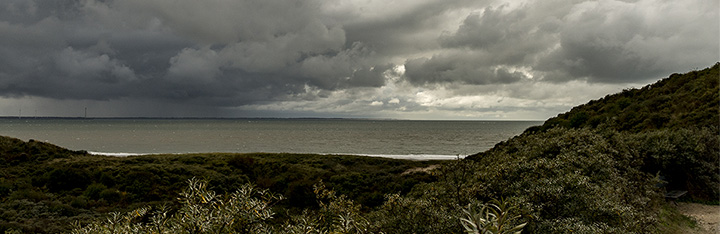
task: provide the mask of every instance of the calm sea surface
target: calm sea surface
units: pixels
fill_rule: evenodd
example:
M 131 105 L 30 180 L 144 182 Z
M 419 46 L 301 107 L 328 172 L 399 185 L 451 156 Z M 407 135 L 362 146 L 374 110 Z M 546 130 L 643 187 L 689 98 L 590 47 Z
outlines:
M 535 121 L 421 121 L 387 120 L 323 119 L 36 119 L 28 118 L 18 119 L 6 118 L 0 120 L 0 135 L 13 137 L 25 140 L 31 139 L 49 142 L 66 148 L 115 155 L 159 153 L 228 152 L 280 152 L 303 153 L 346 154 L 423 158 L 442 157 L 452 157 L 471 154 L 487 150 L 499 142 L 519 134 L 528 127 L 543 123 Z

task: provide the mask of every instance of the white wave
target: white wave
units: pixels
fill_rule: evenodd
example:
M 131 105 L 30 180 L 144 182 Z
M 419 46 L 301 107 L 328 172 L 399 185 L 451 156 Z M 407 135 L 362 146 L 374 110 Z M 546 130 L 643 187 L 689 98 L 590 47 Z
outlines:
M 91 151 L 87 153 L 94 155 L 107 156 L 123 157 L 132 156 L 144 155 L 146 154 L 138 153 L 119 153 L 101 152 L 93 152 Z
M 405 155 L 385 154 L 348 154 L 353 155 L 373 157 L 378 157 L 398 159 L 411 160 L 422 160 L 420 161 L 429 160 L 453 160 L 465 158 L 468 155 L 446 155 L 424 154 L 409 154 Z
M 398 159 L 409 160 L 418 160 L 422 161 L 427 160 L 453 160 L 465 158 L 468 155 L 447 155 L 425 154 L 408 154 L 404 155 L 396 154 L 364 154 L 342 153 L 337 154 L 334 153 L 330 154 L 323 154 L 326 155 L 351 155 L 373 157 L 377 157 Z M 120 157 L 135 156 L 144 155 L 148 155 L 150 154 L 138 153 L 123 153 L 101 152 L 95 152 L 91 151 L 87 153 L 94 155 L 109 156 Z

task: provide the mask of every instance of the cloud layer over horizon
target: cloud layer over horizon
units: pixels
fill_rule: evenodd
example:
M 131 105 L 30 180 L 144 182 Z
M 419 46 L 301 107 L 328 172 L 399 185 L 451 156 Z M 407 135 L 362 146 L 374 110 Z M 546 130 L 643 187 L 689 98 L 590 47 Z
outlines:
M 543 119 L 568 110 L 572 106 L 630 87 L 648 84 L 672 74 L 709 66 L 720 60 L 720 19 L 718 1 L 614 0 L 588 1 L 503 1 L 451 0 L 345 1 L 300 0 L 296 1 L 158 0 L 65 0 L 59 1 L 7 0 L 0 3 L 0 84 L 0 115 L 79 116 L 86 106 L 93 116 L 202 117 L 362 117 L 428 119 Z

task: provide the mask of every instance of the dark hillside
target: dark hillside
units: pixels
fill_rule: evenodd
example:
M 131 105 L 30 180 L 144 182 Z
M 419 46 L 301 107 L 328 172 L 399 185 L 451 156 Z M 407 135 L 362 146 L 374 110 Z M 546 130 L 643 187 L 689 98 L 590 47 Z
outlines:
M 682 199 L 720 203 L 720 116 L 719 62 L 712 67 L 683 74 L 675 74 L 654 84 L 638 89 L 632 89 L 581 105 L 546 121 L 543 125 L 529 128 L 523 134 L 500 143 L 490 150 L 466 157 L 468 163 L 477 165 L 477 176 L 472 179 L 472 196 L 485 200 L 500 197 L 510 198 L 525 202 L 524 208 L 533 217 L 526 228 L 528 232 L 546 233 L 584 231 L 591 233 L 616 232 L 659 232 L 663 226 L 658 226 L 665 192 L 672 190 L 689 191 Z
M 58 158 L 66 158 L 72 155 L 82 155 L 87 153 L 83 151 L 73 151 L 47 143 L 31 140 L 27 142 L 18 139 L 0 136 L 0 166 L 5 165 L 16 165 L 24 163 L 42 161 Z
M 720 179 L 718 173 L 720 166 L 720 153 L 718 139 L 720 128 L 720 74 L 720 62 L 713 66 L 702 70 L 689 72 L 684 74 L 676 74 L 640 89 L 631 89 L 580 105 L 567 112 L 550 119 L 540 126 L 532 127 L 516 138 L 523 138 L 553 129 L 588 129 L 607 135 L 621 135 L 638 162 L 635 167 L 647 173 L 659 174 L 668 182 L 667 189 L 688 190 L 693 199 L 716 200 L 720 197 Z M 474 160 L 511 149 L 520 139 L 513 139 L 500 143 L 489 151 L 467 157 Z
M 574 128 L 582 128 L 586 127 L 595 128 L 609 128 L 619 131 L 638 132 L 669 128 L 699 128 L 708 127 L 717 129 L 720 124 L 720 115 L 719 102 L 720 88 L 719 84 L 720 78 L 720 63 L 716 63 L 713 67 L 684 74 L 673 74 L 669 77 L 639 89 L 629 89 L 617 94 L 609 95 L 603 98 L 575 107 L 570 111 L 548 120 L 541 126 L 528 129 L 529 132 L 542 131 L 555 127 Z

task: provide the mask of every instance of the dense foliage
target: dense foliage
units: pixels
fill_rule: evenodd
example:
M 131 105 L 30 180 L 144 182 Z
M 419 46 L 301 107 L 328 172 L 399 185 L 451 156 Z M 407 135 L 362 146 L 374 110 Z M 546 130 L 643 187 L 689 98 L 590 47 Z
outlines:
M 18 230 L 31 233 L 68 232 L 70 223 L 80 221 L 75 233 L 117 232 L 150 233 L 266 233 L 497 233 L 521 231 L 532 233 L 641 233 L 677 232 L 677 211 L 666 205 L 663 195 L 668 190 L 688 190 L 684 199 L 714 203 L 720 202 L 720 89 L 718 85 L 719 62 L 713 67 L 684 74 L 677 74 L 641 89 L 632 89 L 581 105 L 488 150 L 462 160 L 439 162 L 409 161 L 353 156 L 277 154 L 206 154 L 105 157 L 70 151 L 44 143 L 0 137 L 0 232 Z M 106 212 L 131 212 L 106 216 Z
M 621 150 L 625 147 L 630 147 L 634 161 L 631 167 L 646 173 L 657 174 L 665 180 L 668 188 L 678 190 L 687 190 L 694 199 L 717 201 L 720 196 L 720 173 L 720 160 L 718 146 L 718 135 L 720 131 L 720 63 L 716 63 L 713 67 L 684 74 L 676 74 L 640 89 L 632 89 L 581 105 L 546 121 L 543 125 L 529 128 L 518 138 L 533 138 L 537 134 L 554 129 L 588 129 L 594 132 L 613 133 L 605 135 L 622 135 L 623 141 L 610 146 L 614 150 Z M 472 159 L 487 157 L 505 149 L 507 142 L 502 142 L 490 150 L 467 158 Z
M 645 173 L 631 166 L 636 163 L 635 156 L 622 135 L 604 135 L 584 129 L 569 130 L 558 128 L 546 132 L 513 139 L 505 143 L 503 147 L 499 148 L 477 160 L 477 165 L 482 168 L 476 176 L 469 178 L 482 187 L 475 187 L 471 196 L 486 199 L 502 196 L 516 199 L 528 215 L 533 218 L 526 229 L 534 233 L 549 233 L 566 232 L 573 230 L 585 233 L 616 232 L 630 232 L 645 233 L 654 232 L 655 214 L 662 199 L 659 189 L 654 185 L 660 182 L 654 179 L 653 174 Z
M 531 217 L 526 230 L 533 232 L 566 232 L 582 230 L 586 232 L 658 232 L 664 192 L 672 190 L 688 191 L 687 199 L 712 203 L 720 203 L 720 111 L 719 63 L 710 68 L 685 74 L 673 74 L 668 78 L 640 89 L 631 89 L 577 107 L 545 122 L 542 126 L 532 127 L 519 136 L 497 144 L 493 149 L 466 158 L 477 163 L 477 174 L 469 179 L 475 181 L 469 196 L 487 200 L 499 196 L 514 198 L 522 202 L 522 206 Z
M 250 184 L 244 184 L 235 192 L 227 196 L 220 196 L 207 188 L 206 182 L 191 178 L 188 187 L 183 191 L 178 199 L 180 203 L 177 208 L 159 207 L 142 207 L 124 214 L 116 212 L 111 214 L 108 218 L 85 225 L 78 225 L 72 230 L 72 234 L 133 233 L 173 234 L 194 233 L 288 233 L 292 234 L 325 233 L 397 233 L 399 227 L 387 222 L 377 222 L 391 218 L 387 213 L 373 212 L 373 221 L 364 217 L 360 206 L 343 195 L 337 195 L 333 190 L 328 190 L 322 182 L 313 187 L 319 205 L 319 210 L 304 210 L 301 214 L 295 215 L 283 223 L 275 222 L 272 203 L 284 199 L 264 189 L 259 189 Z M 522 216 L 511 215 L 511 210 L 515 208 L 510 202 L 494 200 L 486 204 L 480 204 L 477 212 L 472 204 L 464 211 L 465 217 L 460 220 L 467 233 L 477 234 L 494 233 L 518 233 L 526 223 L 516 225 L 516 220 Z M 453 233 L 445 229 L 440 232 Z M 379 210 L 388 211 L 386 206 Z M 391 199 L 388 203 L 398 203 Z
M 318 206 L 312 186 L 322 180 L 336 191 L 343 194 L 366 207 L 374 207 L 383 204 L 385 193 L 408 193 L 416 183 L 432 181 L 435 177 L 426 173 L 403 173 L 413 168 L 422 168 L 437 163 L 432 161 L 411 161 L 357 156 L 337 155 L 271 154 L 213 154 L 155 155 L 124 157 L 114 157 L 91 155 L 81 152 L 75 152 L 36 141 L 24 142 L 20 140 L 0 136 L 0 212 L 0 233 L 8 229 L 18 229 L 30 233 L 54 233 L 67 231 L 74 220 L 86 221 L 110 211 L 125 211 L 147 205 L 174 202 L 176 196 L 185 186 L 188 179 L 195 177 L 208 181 L 208 185 L 219 194 L 231 193 L 246 183 L 250 183 L 286 197 L 278 205 L 292 210 Z
M 718 83 L 720 82 L 720 63 L 716 63 L 713 67 L 684 74 L 673 74 L 669 77 L 639 89 L 628 89 L 618 94 L 608 95 L 603 98 L 575 107 L 570 111 L 559 115 L 546 121 L 542 126 L 534 127 L 527 130 L 531 132 L 560 127 L 567 128 L 582 128 L 587 127 L 594 128 L 613 129 L 618 131 L 635 133 L 663 129 L 696 128 L 720 126 L 719 110 L 720 90 Z
M 170 234 L 191 233 L 226 233 L 230 232 L 251 233 L 269 232 L 267 222 L 275 214 L 270 208 L 272 203 L 283 198 L 262 189 L 258 189 L 248 184 L 243 185 L 235 192 L 227 196 L 219 195 L 208 189 L 206 183 L 193 178 L 189 180 L 188 188 L 181 193 L 179 199 L 179 208 L 173 209 L 166 206 L 153 208 L 149 207 L 143 207 L 124 214 L 115 212 L 101 223 L 94 223 L 73 229 L 72 233 L 80 234 L 85 233 L 89 234 L 138 233 L 166 233 Z

